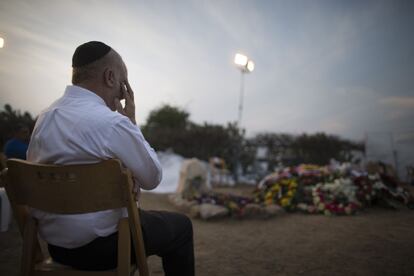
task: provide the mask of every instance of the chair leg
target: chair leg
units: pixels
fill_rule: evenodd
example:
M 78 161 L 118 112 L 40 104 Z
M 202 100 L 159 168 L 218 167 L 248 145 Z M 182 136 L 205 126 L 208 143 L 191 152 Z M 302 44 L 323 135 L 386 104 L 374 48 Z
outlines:
M 143 236 L 140 222 L 140 218 L 138 210 L 136 203 L 132 197 L 132 193 L 129 193 L 128 212 L 128 218 L 130 222 L 130 226 L 132 234 L 133 244 L 134 242 L 134 248 L 136 259 L 137 264 L 140 276 L 148 276 L 150 275 L 147 261 L 143 238 Z
M 27 276 L 31 275 L 34 268 L 36 256 L 35 251 L 36 253 L 37 231 L 37 227 L 36 222 L 32 217 L 28 217 L 26 224 L 24 228 L 23 241 L 22 259 L 21 266 L 21 276 Z
M 130 276 L 131 272 L 131 240 L 130 236 L 129 223 L 127 218 L 124 218 L 119 221 L 118 230 L 118 259 L 117 276 Z

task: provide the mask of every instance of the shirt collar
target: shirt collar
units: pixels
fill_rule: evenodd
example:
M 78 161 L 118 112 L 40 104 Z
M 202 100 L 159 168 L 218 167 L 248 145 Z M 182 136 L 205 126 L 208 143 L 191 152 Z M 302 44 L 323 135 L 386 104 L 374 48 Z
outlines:
M 65 95 L 66 97 L 79 98 L 86 99 L 106 106 L 106 104 L 102 98 L 93 92 L 87 89 L 74 85 L 68 85 L 65 90 L 64 96 Z

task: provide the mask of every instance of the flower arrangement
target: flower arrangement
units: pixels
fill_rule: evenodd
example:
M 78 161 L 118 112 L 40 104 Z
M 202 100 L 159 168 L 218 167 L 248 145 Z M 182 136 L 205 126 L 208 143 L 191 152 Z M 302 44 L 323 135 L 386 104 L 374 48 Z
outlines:
M 395 200 L 404 204 L 408 204 L 410 197 L 409 193 L 400 186 L 398 184 L 396 180 L 384 175 L 375 174 L 369 175 L 364 171 L 353 169 L 348 164 L 340 164 L 340 166 L 330 166 L 302 165 L 295 167 L 283 169 L 280 173 L 275 173 L 263 180 L 254 193 L 255 197 L 255 202 L 267 205 L 272 204 L 277 204 L 288 210 L 298 210 L 303 212 L 312 214 L 317 213 L 322 213 L 326 215 L 349 215 L 354 214 L 380 200 L 389 205 Z
M 291 205 L 297 190 L 298 183 L 297 182 L 297 178 L 293 177 L 290 178 L 282 177 L 272 184 L 266 186 L 266 189 L 262 190 L 258 189 L 256 192 L 255 203 L 263 203 L 267 205 L 277 204 L 285 208 Z
M 221 193 L 216 193 L 211 192 L 207 193 L 204 193 L 200 195 L 195 197 L 195 199 L 200 205 L 205 203 L 223 206 L 227 208 L 230 214 L 236 216 L 243 216 L 244 207 L 248 204 L 253 202 L 253 198 L 244 197 L 240 196 L 233 195 Z
M 299 211 L 310 214 L 341 215 L 353 215 L 363 209 L 379 202 L 389 207 L 394 207 L 396 202 L 407 205 L 412 201 L 411 195 L 394 179 L 385 175 L 375 174 L 369 174 L 361 170 L 355 169 L 344 163 L 337 166 L 319 166 L 306 164 L 295 167 L 288 167 L 276 173 L 268 175 L 258 184 L 251 197 L 245 197 L 228 194 L 211 192 L 203 193 L 194 193 L 192 199 L 199 204 L 211 204 L 225 207 L 232 216 L 243 217 L 246 209 L 256 210 L 260 208 L 264 210 L 270 206 L 269 210 L 276 206 L 280 206 L 287 211 Z

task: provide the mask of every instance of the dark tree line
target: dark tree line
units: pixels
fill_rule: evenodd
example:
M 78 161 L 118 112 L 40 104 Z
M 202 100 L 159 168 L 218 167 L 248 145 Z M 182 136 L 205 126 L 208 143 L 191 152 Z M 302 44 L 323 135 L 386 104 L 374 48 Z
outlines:
M 169 105 L 164 105 L 151 111 L 142 130 L 145 137 L 154 148 L 159 151 L 172 150 L 176 153 L 188 158 L 195 157 L 206 161 L 213 156 L 218 156 L 224 159 L 232 171 L 238 163 L 245 171 L 257 161 L 257 148 L 262 147 L 267 149 L 265 158 L 270 170 L 281 164 L 285 166 L 296 165 L 303 163 L 308 163 L 324 165 L 328 163 L 332 158 L 341 161 L 351 161 L 353 157 L 352 153 L 356 151 L 364 152 L 364 143 L 353 142 L 336 136 L 323 133 L 294 135 L 282 133 L 260 133 L 250 138 L 246 138 L 243 130 L 237 127 L 236 123 L 230 123 L 223 125 L 205 123 L 199 124 L 192 122 L 188 112 L 180 108 Z M 19 126 L 24 125 L 32 130 L 36 120 L 28 113 L 14 109 L 7 103 L 0 112 L 0 149 L 2 149 L 5 143 Z
M 268 150 L 267 155 L 268 157 L 269 167 L 273 168 L 279 163 L 283 163 L 283 165 L 296 165 L 304 163 L 323 165 L 328 164 L 331 159 L 343 162 L 355 161 L 352 153 L 357 152 L 364 153 L 364 144 L 361 142 L 356 142 L 344 139 L 334 135 L 330 135 L 322 133 L 294 135 L 283 133 L 260 133 L 248 141 L 253 144 L 259 146 L 265 146 Z
M 328 135 L 324 133 L 317 133 L 313 135 L 302 134 L 295 139 L 291 147 L 296 155 L 300 157 L 302 163 L 326 164 L 332 158 L 339 161 L 351 161 L 352 157 L 352 151 L 364 151 L 364 146 L 362 143 L 358 143 L 343 139 L 337 136 L 332 135 Z
M 157 150 L 164 150 L 171 149 L 175 152 L 186 157 L 195 157 L 205 160 L 213 156 L 218 156 L 223 158 L 232 170 L 239 161 L 244 171 L 255 162 L 258 146 L 267 148 L 266 160 L 269 164 L 269 170 L 280 164 L 287 165 L 297 165 L 303 163 L 310 163 L 323 165 L 328 163 L 332 158 L 339 161 L 351 161 L 353 151 L 363 151 L 364 147 L 362 143 L 353 142 L 336 136 L 323 133 L 295 135 L 280 133 L 261 133 L 251 138 L 246 138 L 243 130 L 239 129 L 236 124 L 230 123 L 225 126 L 205 123 L 197 124 L 189 120 L 190 114 L 184 110 L 168 105 L 164 105 L 152 111 L 142 129 L 147 140 Z

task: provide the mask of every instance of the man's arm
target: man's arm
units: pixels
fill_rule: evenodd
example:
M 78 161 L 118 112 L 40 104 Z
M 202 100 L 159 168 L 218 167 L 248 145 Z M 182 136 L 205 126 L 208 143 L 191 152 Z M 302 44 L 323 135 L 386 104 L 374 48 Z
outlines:
M 130 121 L 125 118 L 119 122 L 119 123 L 112 127 L 106 150 L 108 153 L 108 157 L 114 157 L 120 159 L 125 166 L 132 171 L 134 177 L 140 188 L 147 190 L 150 190 L 156 188 L 160 182 L 162 177 L 162 169 L 155 151 L 150 146 L 143 136 L 139 128 Z
M 121 83 L 122 95 L 126 99 L 125 108 L 123 108 L 118 98 L 114 100 L 118 112 L 130 120 L 121 120 L 114 128 L 109 139 L 108 146 L 108 150 L 110 154 L 115 156 L 121 160 L 127 168 L 131 170 L 136 180 L 141 188 L 148 190 L 154 189 L 160 182 L 162 177 L 162 170 L 155 151 L 152 149 L 143 136 L 140 130 L 136 125 L 135 118 L 135 112 L 134 93 L 127 80 L 125 83 Z

